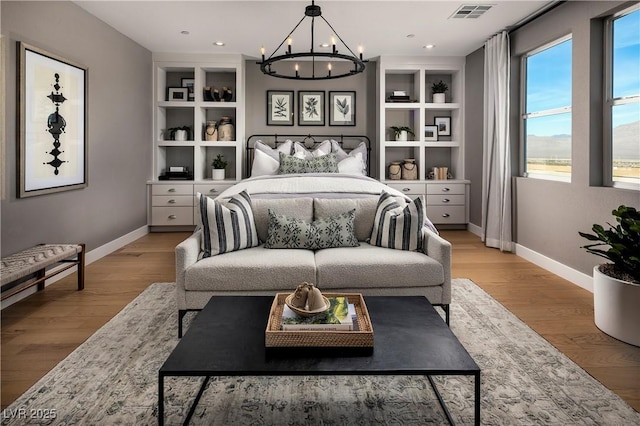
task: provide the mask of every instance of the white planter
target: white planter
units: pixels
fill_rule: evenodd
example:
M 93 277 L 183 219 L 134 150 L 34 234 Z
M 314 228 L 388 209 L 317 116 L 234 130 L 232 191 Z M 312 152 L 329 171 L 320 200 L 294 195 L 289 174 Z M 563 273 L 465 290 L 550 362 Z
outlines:
M 212 179 L 215 180 L 224 180 L 225 178 L 225 169 L 212 169 Z
M 445 103 L 445 93 L 434 93 L 433 96 L 433 103 Z
M 407 141 L 408 139 L 408 132 L 403 130 L 398 134 L 396 136 L 396 141 Z
M 600 272 L 598 264 L 593 271 L 594 299 L 594 314 L 596 326 L 605 333 L 619 340 L 640 347 L 640 286 L 610 277 Z
M 178 141 L 186 141 L 187 135 L 187 134 L 186 130 L 176 130 L 175 133 L 175 140 Z

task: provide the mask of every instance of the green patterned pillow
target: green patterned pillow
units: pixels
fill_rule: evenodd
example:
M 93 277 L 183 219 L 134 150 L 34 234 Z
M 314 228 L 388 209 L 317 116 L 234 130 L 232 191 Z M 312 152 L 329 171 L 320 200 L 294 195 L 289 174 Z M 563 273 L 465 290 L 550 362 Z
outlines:
M 354 247 L 360 246 L 354 232 L 355 209 L 325 218 L 321 218 L 309 223 L 304 220 L 277 214 L 269 208 L 269 223 L 267 240 L 264 246 L 266 248 L 285 248 L 308 249 L 314 250 L 337 247 Z
M 280 162 L 278 174 L 311 173 L 338 173 L 338 169 L 336 157 L 333 153 L 319 157 L 306 160 L 294 157 L 281 152 L 280 153 Z

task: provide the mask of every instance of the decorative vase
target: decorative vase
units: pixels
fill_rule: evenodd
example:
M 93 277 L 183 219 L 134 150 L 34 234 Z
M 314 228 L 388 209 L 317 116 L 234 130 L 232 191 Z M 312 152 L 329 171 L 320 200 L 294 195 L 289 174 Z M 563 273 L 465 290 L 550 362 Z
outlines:
M 405 159 L 402 165 L 401 178 L 404 180 L 415 180 L 418 178 L 417 173 L 417 166 L 414 159 Z
M 433 103 L 445 103 L 445 93 L 433 93 Z
M 388 167 L 388 175 L 389 179 L 393 180 L 397 180 L 401 179 L 401 175 L 402 169 L 401 162 L 397 161 L 392 161 L 390 165 Z
M 217 169 L 213 168 L 212 171 L 212 179 L 215 180 L 224 180 L 225 178 L 225 169 Z
M 176 130 L 174 135 L 175 141 L 186 141 L 187 137 L 187 133 L 186 130 Z
M 230 117 L 221 117 L 218 126 L 218 141 L 231 141 L 235 140 L 235 135 L 234 126 Z
M 594 318 L 597 327 L 605 333 L 619 340 L 636 346 L 640 346 L 640 309 L 640 285 L 635 284 L 611 277 L 601 272 L 599 265 L 594 267 L 593 272 Z
M 407 141 L 408 139 L 408 132 L 404 130 L 403 130 L 396 134 L 396 141 Z
M 205 131 L 205 140 L 208 141 L 217 141 L 218 139 L 218 131 L 216 123 L 216 121 L 207 121 L 207 123 Z

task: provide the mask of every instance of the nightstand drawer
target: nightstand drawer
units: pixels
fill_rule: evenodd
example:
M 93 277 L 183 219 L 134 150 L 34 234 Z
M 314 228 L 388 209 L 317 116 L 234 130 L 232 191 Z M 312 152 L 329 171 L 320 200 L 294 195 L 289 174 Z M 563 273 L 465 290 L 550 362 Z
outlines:
M 425 192 L 425 185 L 418 183 L 387 183 L 388 186 L 397 190 L 413 198 L 418 195 L 423 195 Z
M 206 195 L 212 198 L 216 197 L 225 190 L 234 185 L 230 183 L 231 184 L 218 183 L 220 184 L 198 184 L 194 185 L 194 194 L 195 196 L 198 192 Z
M 169 207 L 176 206 L 193 206 L 193 197 L 189 195 L 160 195 L 152 197 L 152 207 L 161 206 Z
M 466 223 L 465 206 L 455 206 L 427 206 L 427 217 L 435 224 L 461 224 Z
M 461 194 L 450 194 L 427 195 L 427 205 L 465 205 L 465 195 Z
M 433 194 L 465 194 L 465 183 L 428 183 L 426 186 L 426 193 L 430 195 Z
M 151 225 L 154 226 L 179 225 L 193 225 L 193 206 L 187 207 L 153 207 L 151 213 Z M 191 197 L 189 197 L 190 201 Z
M 171 185 L 173 184 L 153 184 L 152 187 L 152 195 L 193 195 L 193 185 L 191 184 Z

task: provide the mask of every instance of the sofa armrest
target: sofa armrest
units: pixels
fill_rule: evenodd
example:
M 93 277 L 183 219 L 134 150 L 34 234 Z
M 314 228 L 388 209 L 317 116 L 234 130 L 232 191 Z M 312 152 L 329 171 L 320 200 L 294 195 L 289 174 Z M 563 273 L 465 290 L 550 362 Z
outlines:
M 185 277 L 186 271 L 189 267 L 197 262 L 200 251 L 201 241 L 202 235 L 201 231 L 196 231 L 185 240 L 180 243 L 175 249 L 176 267 L 176 285 L 178 309 L 186 309 Z
M 442 264 L 444 273 L 444 278 L 442 298 L 442 304 L 451 304 L 451 244 L 447 241 L 427 228 L 423 228 L 423 250 L 425 254 Z

